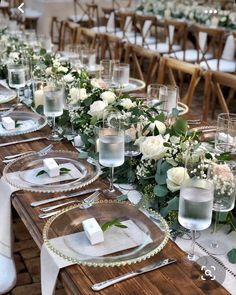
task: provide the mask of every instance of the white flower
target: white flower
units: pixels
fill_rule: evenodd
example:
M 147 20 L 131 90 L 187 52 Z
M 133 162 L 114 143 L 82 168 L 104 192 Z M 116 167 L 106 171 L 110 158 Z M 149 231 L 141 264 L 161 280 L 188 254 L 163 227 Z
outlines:
M 106 91 L 102 93 L 100 97 L 102 100 L 108 104 L 109 104 L 113 103 L 116 99 L 116 96 L 114 92 L 108 91 Z
M 71 101 L 75 103 L 76 102 L 79 100 L 83 100 L 82 101 L 86 99 L 88 95 L 87 96 L 86 89 L 84 88 L 77 88 L 73 87 L 72 89 L 71 87 L 69 94 L 70 92 Z
M 101 79 L 98 79 L 94 78 L 92 79 L 91 80 L 91 85 L 95 88 L 107 89 L 108 87 L 106 83 Z
M 164 134 L 166 132 L 166 128 L 165 124 L 158 120 L 155 120 L 154 122 L 150 124 L 148 128 L 153 132 L 155 128 L 156 127 L 159 132 L 159 134 Z
M 17 52 L 12 52 L 9 54 L 9 58 L 16 59 L 20 58 L 19 57 L 19 53 Z
M 74 76 L 73 78 L 72 74 L 68 73 L 70 74 L 68 74 L 64 76 L 64 80 L 66 83 L 70 83 L 74 81 Z
M 164 154 L 166 150 L 166 149 L 164 146 L 164 140 L 161 134 L 157 136 L 150 136 L 140 140 L 139 142 L 140 146 L 140 150 L 142 154 L 143 154 L 142 159 L 152 159 L 157 160 L 161 158 Z
M 98 100 L 100 101 L 95 101 L 94 103 L 90 105 L 90 111 L 88 113 L 93 117 L 97 117 L 97 119 L 102 119 L 104 110 L 107 106 L 107 103 L 103 101 Z
M 48 76 L 52 74 L 52 69 L 53 68 L 50 67 L 46 68 L 45 73 L 46 71 L 46 75 L 48 75 Z
M 167 181 L 166 179 L 168 189 L 172 192 L 175 192 L 179 190 L 180 188 L 180 187 L 184 181 L 190 178 L 188 174 L 187 169 L 183 167 L 173 167 L 167 171 Z
M 121 99 L 120 104 L 123 108 L 128 109 L 132 108 L 136 106 L 136 103 L 134 102 L 132 102 L 132 100 L 128 98 L 123 98 L 125 99 Z
M 57 71 L 60 72 L 67 73 L 68 72 L 68 68 L 63 66 L 59 66 Z
M 56 68 L 59 68 L 61 65 L 59 61 L 58 60 L 54 60 L 53 62 L 53 66 Z

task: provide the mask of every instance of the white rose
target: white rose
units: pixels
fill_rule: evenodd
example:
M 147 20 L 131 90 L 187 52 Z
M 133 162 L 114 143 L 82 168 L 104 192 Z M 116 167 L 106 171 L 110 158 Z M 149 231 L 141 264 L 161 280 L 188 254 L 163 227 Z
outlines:
M 61 66 L 60 62 L 58 60 L 54 60 L 53 62 L 53 66 L 57 68 Z
M 125 99 L 121 99 L 120 104 L 124 109 L 128 109 L 132 108 L 136 106 L 136 103 L 134 102 L 132 102 L 132 100 L 128 98 L 123 98 Z
M 140 143 L 140 150 L 142 154 L 143 154 L 142 159 L 152 159 L 156 160 L 160 159 L 163 155 L 165 153 L 166 149 L 164 146 L 164 140 L 161 134 L 157 136 L 151 136 L 147 137 L 143 140 Z
M 148 128 L 149 128 L 149 130 L 153 132 L 155 128 L 156 127 L 159 132 L 159 134 L 164 134 L 166 132 L 166 128 L 165 124 L 158 120 L 155 120 L 154 122 L 150 124 Z
M 46 68 L 45 73 L 46 71 L 46 75 L 48 75 L 48 76 L 52 74 L 52 69 L 53 68 L 50 67 Z
M 94 103 L 90 105 L 90 111 L 88 113 L 93 117 L 97 117 L 97 119 L 102 119 L 104 110 L 107 106 L 107 103 L 103 101 L 98 100 L 100 101 L 95 101 Z
M 70 83 L 74 81 L 74 78 L 70 73 L 64 76 L 64 80 L 66 83 Z
M 106 91 L 102 93 L 100 97 L 102 100 L 108 104 L 109 104 L 113 103 L 116 99 L 116 96 L 114 92 L 108 91 Z
M 180 188 L 180 187 L 184 181 L 190 178 L 188 174 L 187 169 L 183 167 L 176 167 L 169 169 L 167 172 L 167 185 L 168 189 L 172 192 L 175 192 L 179 190 Z
M 68 68 L 63 66 L 59 66 L 58 68 L 58 72 L 62 72 L 67 73 L 68 72 Z
M 16 59 L 20 58 L 19 57 L 19 53 L 17 52 L 12 52 L 9 54 L 9 58 Z
M 86 89 L 84 88 L 77 88 L 73 87 L 72 89 L 71 87 L 69 94 L 70 92 L 71 101 L 75 103 L 76 102 L 79 100 L 84 100 L 86 99 L 88 95 L 87 96 Z

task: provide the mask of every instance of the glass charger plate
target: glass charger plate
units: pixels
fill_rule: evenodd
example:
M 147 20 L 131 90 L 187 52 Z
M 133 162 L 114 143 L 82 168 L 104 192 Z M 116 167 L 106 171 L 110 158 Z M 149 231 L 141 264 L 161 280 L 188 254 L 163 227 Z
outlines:
M 144 89 L 146 84 L 141 80 L 133 78 L 130 78 L 129 80 L 129 84 L 125 86 L 122 88 L 122 92 L 127 93 L 143 90 Z
M 0 83 L 0 104 L 8 102 L 16 98 L 16 92 L 4 86 L 4 85 Z
M 68 191 L 83 187 L 95 181 L 99 176 L 101 171 L 98 163 L 91 158 L 83 159 L 79 159 L 79 156 L 78 152 L 62 151 L 50 151 L 45 155 L 41 156 L 36 152 L 18 159 L 8 164 L 4 169 L 3 173 L 4 177 L 8 183 L 17 188 L 30 191 L 46 193 L 55 192 L 61 192 Z M 69 172 L 54 178 L 50 178 L 45 172 L 43 175 L 37 176 L 38 172 L 43 170 L 43 158 L 53 158 L 61 168 L 70 168 Z
M 14 129 L 10 130 L 6 130 L 2 125 L 1 121 L 0 124 L 0 136 L 12 136 L 24 134 L 32 132 L 43 128 L 47 123 L 47 119 L 37 113 L 30 112 L 14 111 L 7 115 L 12 118 L 18 125 L 19 126 Z
M 99 266 L 110 267 L 136 263 L 149 258 L 162 250 L 166 244 L 169 238 L 169 228 L 165 220 L 156 212 L 149 210 L 144 213 L 132 204 L 127 202 L 118 202 L 114 200 L 99 201 L 89 208 L 85 209 L 80 209 L 78 205 L 68 207 L 64 209 L 59 213 L 48 220 L 44 228 L 43 233 L 44 242 L 53 252 L 67 260 L 83 265 L 94 266 Z M 121 222 L 129 220 L 137 227 L 138 231 L 139 244 L 130 248 L 109 254 L 103 255 L 98 253 L 112 249 L 112 243 L 117 246 L 116 241 L 122 245 L 122 239 L 119 234 L 124 234 L 128 236 L 129 225 L 126 229 L 116 229 L 115 235 L 113 240 L 110 239 L 106 240 L 106 237 L 110 237 L 108 232 L 111 228 L 104 232 L 104 242 L 92 246 L 87 239 L 83 231 L 82 225 L 82 221 L 93 216 L 100 225 L 112 219 L 117 219 Z M 128 247 L 126 242 L 124 247 Z M 55 233 L 58 238 L 55 239 Z M 97 253 L 93 256 L 91 253 Z M 137 236 L 137 231 L 134 232 Z

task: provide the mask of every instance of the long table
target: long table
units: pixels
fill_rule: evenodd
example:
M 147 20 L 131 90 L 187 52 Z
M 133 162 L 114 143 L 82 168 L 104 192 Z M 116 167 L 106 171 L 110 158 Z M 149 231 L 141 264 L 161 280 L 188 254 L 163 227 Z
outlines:
M 161 294 L 165 295 L 182 294 L 192 294 L 196 295 L 205 294 L 217 295 L 230 294 L 219 284 L 208 277 L 206 281 L 201 279 L 202 272 L 197 264 L 188 262 L 184 258 L 187 254 L 179 248 L 173 241 L 169 240 L 164 249 L 159 253 L 153 257 L 143 262 L 133 265 L 128 265 L 123 267 L 103 268 L 88 267 L 77 265 L 70 266 L 60 271 L 59 278 L 68 294 L 77 294 L 86 295 L 98 293 L 91 290 L 91 285 L 117 276 L 139 268 L 165 258 L 175 257 L 178 261 L 173 264 L 137 277 L 119 283 L 99 292 L 100 294 L 127 295 L 138 295 L 142 294 L 149 295 L 156 295 Z M 40 212 L 39 207 L 31 207 L 29 203 L 48 197 L 48 194 L 43 194 L 21 191 L 17 191 L 12 198 L 12 204 L 34 240 L 40 249 L 43 243 L 42 232 L 46 221 L 38 218 Z M 38 150 L 49 144 L 46 139 L 41 141 L 14 145 L 7 147 L 0 147 L 0 174 L 6 165 L 2 161 L 5 156 L 28 150 Z M 68 142 L 62 141 L 54 144 L 54 149 L 67 150 L 74 150 L 74 147 Z M 18 139 L 31 138 L 32 134 L 18 136 L 1 138 L 1 142 L 6 142 Z M 107 182 L 101 178 L 89 186 L 103 188 L 107 187 Z M 49 127 L 45 127 L 40 131 L 35 132 L 32 136 L 39 136 L 51 133 Z

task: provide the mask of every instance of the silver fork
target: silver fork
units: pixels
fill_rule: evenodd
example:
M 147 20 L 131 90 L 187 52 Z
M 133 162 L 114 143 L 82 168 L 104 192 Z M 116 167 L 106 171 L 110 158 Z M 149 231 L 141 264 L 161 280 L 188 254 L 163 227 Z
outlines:
M 14 155 L 6 156 L 5 155 L 5 160 L 3 160 L 3 163 L 8 163 L 16 159 L 17 158 L 27 154 L 33 153 L 35 151 L 26 151 L 28 152 L 19 153 Z M 38 155 L 41 156 L 45 155 L 46 154 L 52 149 L 53 145 L 51 144 L 47 146 L 37 152 Z
M 83 200 L 82 202 L 78 200 L 70 201 L 65 202 L 57 205 L 45 207 L 40 209 L 42 211 L 47 213 L 45 213 L 39 214 L 39 218 L 43 219 L 54 215 L 60 212 L 60 210 L 58 210 L 51 212 L 47 212 L 73 203 L 81 203 L 79 207 L 81 209 L 86 209 L 92 206 L 94 202 L 98 200 L 100 192 L 98 191 L 96 192 L 95 192 Z

